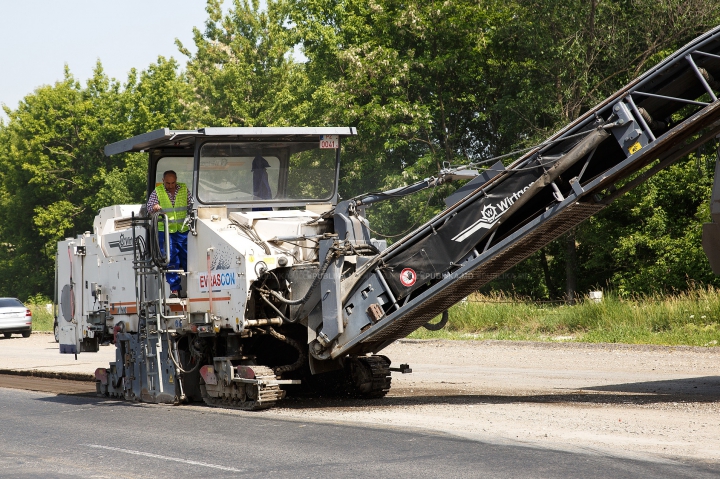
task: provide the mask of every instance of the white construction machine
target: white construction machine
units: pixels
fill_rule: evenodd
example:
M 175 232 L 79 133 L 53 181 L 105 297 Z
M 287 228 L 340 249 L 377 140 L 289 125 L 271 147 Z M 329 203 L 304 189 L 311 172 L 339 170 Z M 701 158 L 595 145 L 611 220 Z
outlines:
M 210 405 L 253 410 L 271 407 L 288 392 L 349 394 L 369 398 L 383 397 L 389 389 L 391 371 L 410 372 L 408 365 L 391 368 L 389 358 L 377 354 L 394 341 L 425 325 L 457 302 L 659 171 L 720 134 L 720 104 L 717 100 L 720 74 L 720 29 L 712 30 L 686 46 L 511 164 L 445 166 L 438 176 L 395 190 L 337 201 L 341 141 L 357 133 L 354 128 L 209 128 L 187 131 L 157 130 L 106 146 L 106 155 L 145 151 L 149 160 L 148 195 L 162 180 L 163 171 L 174 170 L 195 198 L 184 223 L 189 227 L 187 271 L 181 271 L 184 294 L 172 299 L 166 280 L 168 258 L 161 253 L 158 237 L 168 231 L 166 213 L 149 214 L 142 205 L 113 205 L 99 211 L 91 231 L 57 244 L 57 288 L 60 353 L 73 354 L 98 350 L 102 342 L 114 342 L 117 360 L 95 372 L 99 394 L 165 404 L 203 400 Z M 452 180 L 470 180 L 446 200 L 447 209 L 391 246 L 372 237 L 364 208 Z M 703 243 L 714 269 L 720 273 L 720 192 L 713 191 L 713 222 L 705 225 Z

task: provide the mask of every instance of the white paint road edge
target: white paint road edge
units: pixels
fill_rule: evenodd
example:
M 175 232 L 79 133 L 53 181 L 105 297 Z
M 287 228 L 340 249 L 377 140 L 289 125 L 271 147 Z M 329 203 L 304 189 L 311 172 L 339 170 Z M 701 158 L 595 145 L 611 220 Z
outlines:
M 200 466 L 232 472 L 247 472 L 243 470 L 219 465 L 184 459 L 165 456 L 139 451 L 130 450 L 114 447 L 90 444 L 84 444 L 83 446 L 99 449 L 102 449 L 120 452 L 135 455 L 142 456 L 169 461 L 178 462 L 187 464 Z

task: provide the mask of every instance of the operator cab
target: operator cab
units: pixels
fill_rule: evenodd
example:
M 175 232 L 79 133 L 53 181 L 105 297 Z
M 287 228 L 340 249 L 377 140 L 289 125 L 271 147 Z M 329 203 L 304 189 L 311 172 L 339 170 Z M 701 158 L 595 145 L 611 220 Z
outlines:
M 197 206 L 225 206 L 230 210 L 269 210 L 275 208 L 297 208 L 315 204 L 336 205 L 338 196 L 339 158 L 341 137 L 356 135 L 356 128 L 340 127 L 227 128 L 205 128 L 197 130 L 178 130 L 160 129 L 105 146 L 107 156 L 125 152 L 145 152 L 149 153 L 147 196 L 162 180 L 163 171 L 172 170 L 177 173 L 178 182 L 185 183 L 191 190 Z

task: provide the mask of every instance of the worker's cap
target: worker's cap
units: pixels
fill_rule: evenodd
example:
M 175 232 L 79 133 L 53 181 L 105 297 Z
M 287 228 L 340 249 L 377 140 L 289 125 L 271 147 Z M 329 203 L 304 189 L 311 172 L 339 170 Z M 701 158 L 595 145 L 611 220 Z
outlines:
M 264 157 L 257 155 L 253 160 L 251 169 L 254 170 L 262 169 L 270 167 L 269 163 L 267 161 Z

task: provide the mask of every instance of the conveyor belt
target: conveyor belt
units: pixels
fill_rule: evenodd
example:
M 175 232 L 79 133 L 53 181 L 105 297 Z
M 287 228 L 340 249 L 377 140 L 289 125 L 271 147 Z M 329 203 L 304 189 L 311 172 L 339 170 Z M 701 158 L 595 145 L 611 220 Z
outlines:
M 342 335 L 331 349 L 332 357 L 378 351 L 395 340 L 404 337 L 603 208 L 619 196 L 720 133 L 720 102 L 717 98 L 720 74 L 720 31 L 719 27 L 695 40 L 573 122 L 542 145 L 525 155 L 460 201 L 383 252 L 374 264 L 384 273 L 393 297 L 398 299 L 394 306 L 385 305 L 387 315 L 353 337 Z M 421 284 L 398 281 L 397 274 L 408 263 L 411 270 L 435 271 L 442 275 Z M 477 211 L 495 206 L 518 190 L 497 218 L 480 228 L 475 226 L 484 221 Z M 452 221 L 461 222 L 462 235 L 442 235 Z M 545 174 L 534 179 L 528 174 L 540 164 Z M 599 129 L 612 133 L 611 138 L 591 137 Z M 656 165 L 639 176 L 632 176 L 657 161 Z M 565 161 L 559 175 L 550 173 Z M 587 143 L 583 149 L 583 132 L 588 132 Z M 471 238 L 463 244 L 460 238 Z
M 596 201 L 593 194 L 604 189 L 609 185 L 637 171 L 636 163 L 647 165 L 652 161 L 642 157 L 662 159 L 661 165 L 666 167 L 703 143 L 720 134 L 720 102 L 714 102 L 654 142 L 641 154 L 631 158 L 589 181 L 579 198 L 568 197 L 564 203 L 558 204 L 524 224 L 521 228 L 507 236 L 505 240 L 473 260 L 467 262 L 451 276 L 446 278 L 392 314 L 376 325 L 375 331 L 369 331 L 358 342 L 368 345 L 370 350 L 375 352 L 390 342 L 404 337 L 529 256 L 586 219 L 602 210 L 609 203 L 603 199 Z
M 603 209 L 604 205 L 577 203 L 566 208 L 560 213 L 533 230 L 527 235 L 473 270 L 466 273 L 461 273 L 462 269 L 458 271 L 457 279 L 438 291 L 434 295 L 419 303 L 410 314 L 406 314 L 378 333 L 362 342 L 381 342 L 403 338 L 486 284 L 583 221 Z

